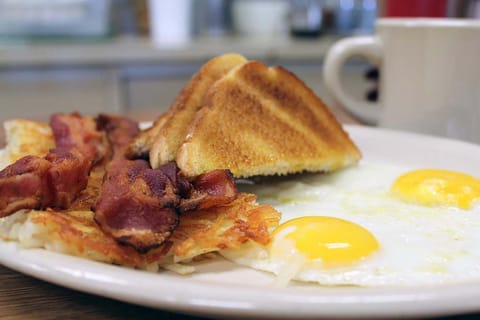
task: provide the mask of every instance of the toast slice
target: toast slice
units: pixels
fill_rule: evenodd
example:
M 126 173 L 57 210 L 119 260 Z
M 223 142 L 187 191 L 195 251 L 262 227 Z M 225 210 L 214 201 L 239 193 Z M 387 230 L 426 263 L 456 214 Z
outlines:
M 235 177 L 247 177 L 259 175 L 281 175 L 306 171 L 318 172 L 335 170 L 356 163 L 361 157 L 360 152 L 343 129 L 318 96 L 293 74 L 282 67 L 268 67 L 259 61 L 252 61 L 242 64 L 233 69 L 210 88 L 205 98 L 205 106 L 199 109 L 193 122 L 186 133 L 182 135 L 183 141 L 176 154 L 177 164 L 186 176 L 195 176 L 216 169 L 230 169 Z
M 157 121 L 149 133 L 144 134 L 134 141 L 129 152 L 130 156 L 140 156 L 145 154 L 145 150 L 149 150 L 150 163 L 153 168 L 157 168 L 161 165 L 171 161 L 175 160 L 177 150 L 182 142 L 197 111 L 203 106 L 205 94 L 214 83 L 225 75 L 233 68 L 248 61 L 242 56 L 238 54 L 225 54 L 209 60 L 191 79 L 173 102 L 165 116 L 161 121 Z
M 165 112 L 158 117 L 152 125 L 151 127 L 140 132 L 136 138 L 130 143 L 126 151 L 126 156 L 133 159 L 136 158 L 143 158 L 148 159 L 150 151 L 166 120 L 169 112 Z

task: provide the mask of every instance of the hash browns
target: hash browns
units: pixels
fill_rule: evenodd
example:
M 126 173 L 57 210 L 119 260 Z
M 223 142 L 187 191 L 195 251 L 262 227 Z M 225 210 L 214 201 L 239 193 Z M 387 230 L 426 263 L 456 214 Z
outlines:
M 208 253 L 228 248 L 235 248 L 248 241 L 254 241 L 264 245 L 270 241 L 269 230 L 277 225 L 281 215 L 270 206 L 256 204 L 256 196 L 252 194 L 240 193 L 237 199 L 227 205 L 207 209 L 188 212 L 181 215 L 179 224 L 168 241 L 160 247 L 143 254 L 136 251 L 133 248 L 121 245 L 108 235 L 104 233 L 94 220 L 92 211 L 78 205 L 70 210 L 22 210 L 8 217 L 0 219 L 0 238 L 7 241 L 17 241 L 24 247 L 36 247 L 99 261 L 154 271 L 161 267 L 167 267 L 173 263 L 186 262 Z M 4 166 L 26 155 L 44 156 L 54 145 L 53 136 L 46 123 L 23 120 L 13 120 L 6 123 L 7 145 L 2 154 L 0 165 Z M 98 182 L 101 170 L 93 170 L 90 179 Z

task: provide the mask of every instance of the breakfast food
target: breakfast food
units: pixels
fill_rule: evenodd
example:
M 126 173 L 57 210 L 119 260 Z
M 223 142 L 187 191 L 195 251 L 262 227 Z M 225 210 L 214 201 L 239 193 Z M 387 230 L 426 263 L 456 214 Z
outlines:
M 295 75 L 281 67 L 268 67 L 259 61 L 248 61 L 239 55 L 225 55 L 216 58 L 205 64 L 177 98 L 168 112 L 159 119 L 150 131 L 144 132 L 132 144 L 130 150 L 133 155 L 144 155 L 150 143 L 149 156 L 151 166 L 155 168 L 169 161 L 175 160 L 181 171 L 188 177 L 194 177 L 214 169 L 225 168 L 230 170 L 235 177 L 248 177 L 260 175 L 282 175 L 306 171 L 319 172 L 333 171 L 357 163 L 360 158 L 360 152 L 321 100 Z
M 439 205 L 457 207 L 463 209 L 469 209 L 480 196 L 480 181 L 476 178 L 469 175 L 448 170 L 432 169 L 427 170 L 417 170 L 406 173 L 396 179 L 392 186 L 392 192 L 403 200 L 428 206 L 434 206 Z
M 277 274 L 277 285 L 284 285 L 291 279 L 325 285 L 392 286 L 427 285 L 466 281 L 480 280 L 478 265 L 480 250 L 476 244 L 480 241 L 478 233 L 480 226 L 480 181 L 476 178 L 461 173 L 437 169 L 415 169 L 391 165 L 370 163 L 323 175 L 306 175 L 266 184 L 246 187 L 245 191 L 255 192 L 261 201 L 271 204 L 282 213 L 281 225 L 274 230 L 272 242 L 266 246 L 248 243 L 239 250 L 227 250 L 220 252 L 227 258 L 240 264 Z
M 0 237 L 8 241 L 16 241 L 25 247 L 39 247 L 105 262 L 151 270 L 161 267 L 172 268 L 182 273 L 191 270 L 178 264 L 221 249 L 237 247 L 249 239 L 266 244 L 270 238 L 270 230 L 278 223 L 279 213 L 270 206 L 257 204 L 254 194 L 235 193 L 235 197 L 224 198 L 225 192 L 231 192 L 216 188 L 229 183 L 229 179 L 218 172 L 193 180 L 189 194 L 178 198 L 181 217 L 177 219 L 174 228 L 169 229 L 170 234 L 153 245 L 147 242 L 129 242 L 122 233 L 119 237 L 104 226 L 113 221 L 118 230 L 130 232 L 129 236 L 155 231 L 163 221 L 156 216 L 150 216 L 150 226 L 137 222 L 147 216 L 135 217 L 125 210 L 114 220 L 108 217 L 108 205 L 101 202 L 110 199 L 131 208 L 136 204 L 129 201 L 121 203 L 122 199 L 138 200 L 135 190 L 129 195 L 121 194 L 130 184 L 118 181 L 117 190 L 107 189 L 111 194 L 102 195 L 104 173 L 112 173 L 108 164 L 118 167 L 111 159 L 117 157 L 126 169 L 135 168 L 128 171 L 136 186 L 148 185 L 148 178 L 155 174 L 161 175 L 166 172 L 152 172 L 144 166 L 145 160 L 123 160 L 122 156 L 113 154 L 109 147 L 104 150 L 105 158 L 96 160 L 91 168 L 86 187 L 79 192 L 75 189 L 76 198 L 71 202 L 53 201 L 44 204 L 44 199 L 61 199 L 56 197 L 42 195 L 61 194 L 50 190 L 63 190 L 64 186 L 74 184 L 81 175 L 66 176 L 66 172 L 82 172 L 75 161 L 66 163 L 64 159 L 71 160 L 79 153 L 75 149 L 78 144 L 72 143 L 69 133 L 71 129 L 79 129 L 78 123 L 89 123 L 94 119 L 75 114 L 71 115 L 53 115 L 53 122 L 60 121 L 74 125 L 52 127 L 48 124 L 23 120 L 13 120 L 6 123 L 8 143 L 2 154 L 2 167 L 9 165 L 0 172 L 0 187 L 7 191 L 1 195 L 2 212 L 5 217 L 0 218 Z M 49 169 L 57 172 L 64 180 L 61 186 L 52 186 L 47 182 L 39 197 L 32 197 L 43 201 L 30 202 L 16 212 L 7 211 L 13 191 L 8 192 L 7 187 L 15 186 L 12 190 L 30 195 L 32 181 L 50 181 Z M 111 134 L 104 134 L 121 146 L 127 145 L 125 138 L 134 123 L 124 117 L 100 116 L 97 120 L 98 128 L 107 127 Z M 47 170 L 43 171 L 27 167 L 27 171 L 20 171 L 23 157 L 37 161 L 47 160 L 52 152 L 63 156 L 47 163 Z M 91 142 L 97 147 L 97 133 L 105 131 L 95 129 L 90 135 L 75 135 L 82 138 L 80 145 L 84 147 Z M 59 141 L 71 149 L 48 150 Z M 154 193 L 162 200 L 161 190 L 153 189 Z M 26 188 L 17 188 L 12 177 L 17 177 L 17 183 Z M 132 229 L 125 228 L 126 222 L 135 223 Z M 31 147 L 33 140 L 44 147 Z M 141 187 L 142 197 L 148 196 Z M 215 187 L 215 193 L 210 192 L 209 187 Z M 158 187 L 161 181 L 155 181 L 154 186 Z M 17 203 L 17 193 L 12 202 Z M 98 211 L 98 207 L 107 208 L 102 211 Z M 151 202 L 139 203 L 146 206 Z M 102 150 L 96 147 L 90 150 Z M 70 156 L 68 150 L 74 150 Z M 117 175 L 113 180 L 122 177 Z M 89 124 L 86 129 L 92 129 Z M 17 172 L 17 176 L 11 174 Z
M 16 161 L 0 172 L 0 217 L 12 214 L 20 209 L 30 209 L 52 207 L 63 209 L 70 207 L 81 191 L 86 188 L 90 172 L 96 162 L 104 156 L 105 149 L 102 143 L 102 136 L 96 128 L 96 123 L 92 118 L 82 117 L 78 114 L 66 115 L 57 114 L 51 117 L 50 123 L 55 139 L 55 148 L 49 150 L 47 154 L 43 157 L 28 155 Z
M 225 75 L 233 68 L 247 61 L 243 56 L 236 54 L 226 54 L 214 58 L 204 64 L 200 70 L 195 74 L 178 95 L 167 112 L 159 117 L 152 127 L 141 133 L 137 139 L 131 144 L 129 152 L 131 157 L 144 157 L 149 156 L 152 168 L 157 168 L 161 165 L 175 160 L 176 151 L 182 142 L 196 113 L 203 105 L 205 96 L 208 90 L 214 83 Z
M 183 143 L 177 152 L 176 160 L 178 165 L 187 176 L 192 176 L 209 171 L 213 168 L 229 168 L 236 177 L 247 177 L 261 175 L 281 175 L 305 171 L 316 172 L 330 172 L 357 163 L 360 157 L 360 153 L 347 134 L 319 98 L 294 75 L 281 67 L 268 67 L 259 61 L 250 61 L 234 69 L 214 84 L 206 97 L 205 106 L 197 114 Z
M 154 138 L 158 135 L 160 130 L 165 122 L 167 118 L 167 113 L 164 113 L 156 119 L 151 126 L 138 133 L 137 137 L 132 141 L 130 143 L 126 151 L 129 158 L 147 158 L 150 150 L 155 140 Z
M 259 205 L 253 192 L 238 192 L 234 177 L 270 176 L 306 172 L 331 172 L 357 163 L 361 153 L 320 99 L 294 75 L 281 67 L 268 67 L 259 61 L 248 61 L 240 55 L 228 54 L 213 59 L 205 64 L 181 92 L 168 112 L 160 116 L 150 129 L 140 132 L 137 123 L 126 117 L 110 115 L 86 117 L 76 113 L 68 115 L 55 114 L 48 125 L 36 122 L 9 121 L 8 144 L 2 155 L 6 167 L 0 172 L 0 230 L 3 239 L 17 242 L 26 247 L 41 247 L 91 259 L 146 269 L 170 268 L 183 272 L 190 269 L 177 265 L 212 252 L 242 252 L 251 245 L 265 249 L 272 238 L 271 232 L 278 224 L 281 214 L 268 204 Z M 378 243 L 368 252 L 360 252 L 361 258 L 377 250 Z M 361 228 L 354 225 L 349 229 L 354 235 Z M 36 140 L 41 141 L 38 147 L 29 147 Z M 20 135 L 28 129 L 29 135 Z
M 180 214 L 197 209 L 206 209 L 231 203 L 237 196 L 237 190 L 230 173 L 225 170 L 214 170 L 189 181 L 184 177 L 173 162 L 164 165 L 156 169 L 150 168 L 148 162 L 142 159 L 131 160 L 125 157 L 125 151 L 131 140 L 138 134 L 138 127 L 136 123 L 128 118 L 100 115 L 97 122 L 99 127 L 104 129 L 111 148 L 112 156 L 106 167 L 104 176 L 97 200 L 92 208 L 95 213 L 95 219 L 104 231 L 121 243 L 129 245 L 142 252 L 147 251 L 165 242 L 170 236 L 178 224 Z
M 21 158 L 27 154 L 36 155 L 46 155 L 50 149 L 55 147 L 52 131 L 48 123 L 37 122 L 21 119 L 17 119 L 4 122 L 7 144 L 4 149 L 0 150 L 0 168 L 4 168 L 9 164 L 14 162 Z
M 78 115 L 54 115 L 50 124 L 16 119 L 6 123 L 8 143 L 0 155 L 0 237 L 5 241 L 14 241 L 27 248 L 44 248 L 89 259 L 149 270 L 168 269 L 181 273 L 193 272 L 190 262 L 215 251 L 237 264 L 276 274 L 275 285 L 284 286 L 292 280 L 316 283 L 327 286 L 397 286 L 441 284 L 465 281 L 480 280 L 480 251 L 476 245 L 480 240 L 480 181 L 475 177 L 457 172 L 437 169 L 416 169 L 380 164 L 364 164 L 336 170 L 357 162 L 361 154 L 327 110 L 321 107 L 309 109 L 320 101 L 293 76 L 281 68 L 269 68 L 258 62 L 245 62 L 232 69 L 210 86 L 204 98 L 205 105 L 196 110 L 184 141 L 175 154 L 178 165 L 170 161 L 153 169 L 143 157 L 156 141 L 152 132 L 159 132 L 169 117 L 162 115 L 150 130 L 139 133 L 137 124 L 126 117 L 103 115 L 94 118 Z M 237 176 L 274 175 L 236 185 L 232 175 L 220 162 L 229 158 L 228 166 Z M 262 166 L 252 165 L 258 155 L 260 150 L 270 155 L 261 159 Z M 285 175 L 290 172 L 332 170 L 336 172 Z M 126 157 L 126 150 L 139 150 L 138 158 Z M 296 90 L 282 88 L 287 80 Z M 280 101 L 297 101 L 283 105 Z

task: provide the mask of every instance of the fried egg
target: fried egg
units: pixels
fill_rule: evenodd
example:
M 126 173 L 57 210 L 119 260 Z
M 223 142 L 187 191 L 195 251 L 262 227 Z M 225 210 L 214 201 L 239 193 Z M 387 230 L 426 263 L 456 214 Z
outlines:
M 467 209 L 471 207 L 473 202 L 480 198 L 480 181 L 472 176 L 465 174 L 448 170 L 433 169 L 411 171 L 397 178 L 392 187 L 392 191 L 398 196 L 404 200 L 428 206 L 434 206 L 438 205 L 460 207 L 458 208 Z
M 293 279 L 304 282 L 313 282 L 325 285 L 390 286 L 425 285 L 480 280 L 480 182 L 474 177 L 462 173 L 437 169 L 413 170 L 409 168 L 380 164 L 361 164 L 355 167 L 329 174 L 309 174 L 280 181 L 244 187 L 258 195 L 260 201 L 271 204 L 283 214 L 279 227 L 273 231 L 273 239 L 268 247 L 250 243 L 239 249 L 222 251 L 226 258 L 239 264 L 276 274 L 276 285 L 283 286 Z

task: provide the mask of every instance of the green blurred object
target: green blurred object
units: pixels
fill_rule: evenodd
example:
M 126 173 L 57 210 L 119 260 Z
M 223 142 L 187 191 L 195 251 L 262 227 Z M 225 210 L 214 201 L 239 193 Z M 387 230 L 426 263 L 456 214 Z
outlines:
M 0 38 L 29 38 L 33 39 L 56 38 L 97 38 L 109 36 L 110 31 L 110 24 L 112 0 L 52 0 L 48 1 L 30 0 L 0 0 Z

